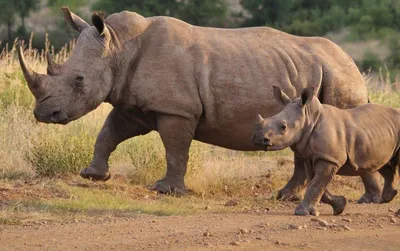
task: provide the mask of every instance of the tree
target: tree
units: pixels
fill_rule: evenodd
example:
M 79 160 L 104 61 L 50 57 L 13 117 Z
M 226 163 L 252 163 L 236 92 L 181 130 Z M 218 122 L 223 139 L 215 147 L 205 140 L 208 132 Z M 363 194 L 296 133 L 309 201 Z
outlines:
M 104 11 L 111 13 L 119 12 L 125 10 L 134 11 L 144 16 L 172 16 L 183 20 L 195 25 L 212 26 L 226 26 L 228 9 L 227 4 L 224 0 L 183 0 L 179 1 L 175 0 L 122 0 L 118 1 L 108 0 L 98 0 L 91 9 Z
M 0 9 L 2 10 L 2 14 L 0 18 L 0 23 L 7 24 L 8 36 L 8 42 L 12 41 L 12 29 L 15 23 L 17 17 L 19 17 L 21 22 L 21 26 L 19 28 L 19 34 L 26 34 L 25 23 L 25 18 L 29 16 L 30 11 L 37 9 L 41 0 L 0 0 Z

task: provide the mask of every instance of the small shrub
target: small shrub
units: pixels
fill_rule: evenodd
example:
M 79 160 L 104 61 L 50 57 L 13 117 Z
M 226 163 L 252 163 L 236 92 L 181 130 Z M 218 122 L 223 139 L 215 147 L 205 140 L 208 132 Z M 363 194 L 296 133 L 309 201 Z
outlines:
M 383 64 L 378 55 L 373 52 L 369 50 L 368 50 L 364 52 L 363 59 L 360 66 L 362 71 L 366 71 L 370 69 L 371 69 L 374 71 L 378 71 L 379 69 Z
M 165 152 L 163 144 L 158 134 L 156 133 L 151 133 L 145 136 L 135 137 L 128 142 L 126 147 L 132 163 L 134 167 L 128 173 L 128 178 L 132 184 L 142 184 L 142 185 L 151 183 L 162 177 L 165 174 L 166 166 Z
M 162 142 L 157 132 L 153 132 L 145 136 L 136 137 L 130 140 L 126 147 L 134 168 L 127 173 L 131 183 L 144 185 L 153 183 L 165 175 L 167 163 L 166 164 L 165 150 Z M 204 155 L 209 147 L 205 144 L 193 141 L 189 153 L 189 159 L 187 167 L 187 176 L 195 176 L 202 167 Z
M 80 169 L 89 165 L 92 158 L 94 139 L 86 134 L 82 133 L 81 135 L 77 136 L 66 135 L 61 133 L 60 136 L 50 137 L 46 135 L 41 135 L 33 144 L 31 151 L 27 153 L 27 158 L 38 176 L 47 176 L 45 177 L 67 174 L 77 173 Z

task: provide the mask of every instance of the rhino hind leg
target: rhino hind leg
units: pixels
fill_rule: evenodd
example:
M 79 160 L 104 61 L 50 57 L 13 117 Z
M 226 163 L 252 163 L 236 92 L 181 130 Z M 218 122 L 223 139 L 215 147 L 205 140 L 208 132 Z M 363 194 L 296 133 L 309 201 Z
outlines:
M 167 168 L 165 177 L 155 183 L 152 189 L 164 194 L 170 194 L 179 196 L 187 194 L 189 191 L 185 188 L 184 177 L 186 173 L 187 163 L 189 156 L 189 150 L 196 126 L 196 123 L 181 117 L 166 115 L 158 117 L 158 131 L 166 150 Z
M 379 172 L 384 178 L 384 187 L 382 195 L 381 203 L 388 203 L 393 200 L 393 198 L 397 195 L 398 191 L 394 188 L 397 182 L 398 174 L 398 167 L 396 166 L 394 167 L 390 165 L 386 165 L 380 169 Z
M 343 196 L 337 196 L 333 195 L 326 189 L 321 199 L 322 203 L 326 203 L 332 206 L 334 213 L 334 215 L 340 215 L 344 210 L 347 204 L 347 199 Z
M 372 172 L 374 173 L 370 173 L 362 175 L 361 177 L 364 184 L 365 190 L 365 194 L 356 202 L 359 203 L 381 203 L 382 190 L 380 180 L 379 182 L 379 177 L 380 177 L 378 172 Z
M 304 195 L 304 191 L 306 187 L 308 182 L 305 167 L 305 163 L 295 152 L 294 157 L 294 172 L 291 178 L 287 184 L 286 183 L 285 187 L 280 190 L 279 191 L 277 197 L 278 200 L 294 201 L 302 200 Z

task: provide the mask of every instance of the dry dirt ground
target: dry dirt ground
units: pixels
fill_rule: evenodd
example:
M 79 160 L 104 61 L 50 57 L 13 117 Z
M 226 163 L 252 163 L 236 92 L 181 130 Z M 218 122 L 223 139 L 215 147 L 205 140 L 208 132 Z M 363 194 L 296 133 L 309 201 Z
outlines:
M 281 202 L 277 206 L 260 210 L 223 213 L 208 213 L 207 211 L 187 216 L 124 215 L 94 218 L 88 220 L 58 221 L 53 222 L 41 221 L 18 225 L 0 225 L 0 250 L 288 250 L 400 250 L 400 217 L 396 216 L 396 212 L 400 207 L 400 202 L 381 205 L 358 205 L 351 202 L 342 216 L 332 216 L 330 208 L 326 205 L 320 205 L 321 216 L 317 217 L 300 217 L 292 215 L 296 202 Z

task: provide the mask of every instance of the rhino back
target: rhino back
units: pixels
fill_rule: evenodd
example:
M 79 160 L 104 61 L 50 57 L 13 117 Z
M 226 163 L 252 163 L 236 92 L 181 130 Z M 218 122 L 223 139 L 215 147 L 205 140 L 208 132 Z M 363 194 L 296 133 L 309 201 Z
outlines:
M 294 36 L 266 27 L 234 29 L 219 29 L 193 26 L 173 18 L 157 17 L 151 19 L 151 23 L 140 37 L 140 54 L 127 79 L 129 88 L 125 92 L 125 104 L 136 105 L 144 110 L 164 113 L 187 117 L 194 116 L 199 122 L 195 138 L 205 142 L 240 150 L 253 150 L 254 148 L 249 139 L 252 132 L 254 116 L 258 113 L 266 117 L 276 114 L 282 109 L 273 98 L 272 85 L 280 86 L 291 98 L 296 97 L 302 89 L 308 86 L 321 86 L 327 68 L 337 72 L 349 70 L 353 63 L 347 55 L 331 42 L 321 38 L 306 38 Z M 355 75 L 360 75 L 356 69 Z

